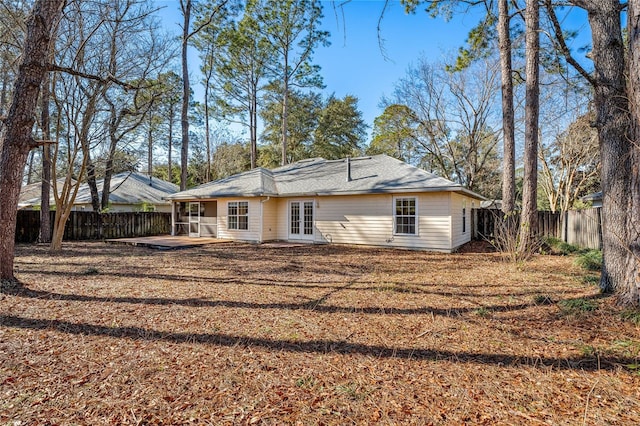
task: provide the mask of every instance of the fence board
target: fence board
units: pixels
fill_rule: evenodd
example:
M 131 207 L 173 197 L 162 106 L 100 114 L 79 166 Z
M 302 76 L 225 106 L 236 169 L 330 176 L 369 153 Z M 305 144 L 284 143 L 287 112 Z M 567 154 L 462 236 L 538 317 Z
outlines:
M 582 247 L 596 249 L 601 249 L 602 245 L 601 220 L 601 208 L 591 208 L 589 209 L 566 212 L 566 225 L 565 229 L 566 235 L 564 240 L 570 244 Z
M 601 249 L 602 245 L 601 208 L 592 208 L 576 211 L 569 211 L 563 214 L 546 211 L 538 211 L 538 235 L 545 237 L 554 237 L 579 247 Z M 504 220 L 504 213 L 499 210 L 491 209 L 474 209 L 472 213 L 473 223 L 473 238 L 477 240 L 490 239 L 495 238 L 495 228 L 498 221 Z M 520 221 L 517 214 L 514 218 L 516 224 Z
M 171 213 L 147 212 L 123 213 L 98 213 L 90 211 L 72 211 L 65 227 L 64 240 L 98 240 L 110 238 L 134 237 L 169 234 L 171 225 Z M 32 243 L 36 241 L 39 233 L 40 221 L 40 211 L 18 210 L 16 233 L 16 242 L 25 243 Z M 55 211 L 51 211 L 51 226 L 53 227 Z

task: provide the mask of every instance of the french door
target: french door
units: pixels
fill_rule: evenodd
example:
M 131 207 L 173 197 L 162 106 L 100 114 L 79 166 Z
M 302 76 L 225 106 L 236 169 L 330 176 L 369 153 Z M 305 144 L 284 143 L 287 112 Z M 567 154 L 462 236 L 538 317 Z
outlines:
M 289 201 L 289 239 L 310 240 L 314 239 L 314 200 L 305 200 L 301 201 Z

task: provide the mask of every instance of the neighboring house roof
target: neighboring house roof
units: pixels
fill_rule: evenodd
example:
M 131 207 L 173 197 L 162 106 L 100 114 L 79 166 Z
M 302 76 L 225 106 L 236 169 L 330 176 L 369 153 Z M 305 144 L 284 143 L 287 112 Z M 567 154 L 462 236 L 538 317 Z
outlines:
M 602 201 L 602 191 L 594 193 L 592 193 L 584 196 L 580 198 L 582 200 L 581 201 L 585 202 Z
M 34 206 L 35 205 L 40 205 L 40 201 L 42 188 L 42 184 L 39 180 L 38 182 L 22 186 L 20 193 L 18 205 L 18 209 L 21 209 Z M 57 185 L 59 190 L 61 189 L 63 184 L 67 177 L 57 179 Z M 50 200 L 51 204 L 55 203 L 53 195 L 53 183 L 50 190 L 51 194 Z
M 484 209 L 501 210 L 502 208 L 502 200 L 484 200 L 486 201 L 481 201 L 480 206 L 480 208 Z
M 279 197 L 292 196 L 345 195 L 384 193 L 456 191 L 481 200 L 485 198 L 455 183 L 383 154 L 375 156 L 336 160 L 328 160 L 317 158 L 300 161 L 271 170 L 258 168 L 199 186 L 195 188 L 168 196 L 170 200 L 191 199 L 201 199 L 221 197 L 271 196 Z M 351 180 L 348 179 L 349 168 Z
M 112 176 L 111 180 L 109 201 L 113 204 L 137 204 L 146 203 L 156 205 L 164 205 L 168 204 L 165 197 L 178 191 L 179 187 L 172 183 L 156 178 L 151 178 L 147 175 L 134 172 L 123 172 Z M 91 204 L 91 193 L 88 184 L 84 183 L 79 188 L 74 204 Z M 101 197 L 104 180 L 101 179 L 96 182 L 99 194 Z M 40 194 L 36 198 L 28 201 L 33 205 L 40 204 Z

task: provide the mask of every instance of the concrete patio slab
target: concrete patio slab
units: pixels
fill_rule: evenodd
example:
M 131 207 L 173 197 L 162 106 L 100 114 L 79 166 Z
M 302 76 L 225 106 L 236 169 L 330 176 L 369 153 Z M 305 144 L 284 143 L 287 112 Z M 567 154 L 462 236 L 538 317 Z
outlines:
M 129 238 L 109 239 L 105 241 L 112 243 L 126 244 L 130 245 L 148 247 L 160 249 L 175 249 L 193 247 L 203 245 L 221 243 L 231 241 L 222 239 L 203 237 L 173 236 L 166 235 L 162 236 L 156 236 Z

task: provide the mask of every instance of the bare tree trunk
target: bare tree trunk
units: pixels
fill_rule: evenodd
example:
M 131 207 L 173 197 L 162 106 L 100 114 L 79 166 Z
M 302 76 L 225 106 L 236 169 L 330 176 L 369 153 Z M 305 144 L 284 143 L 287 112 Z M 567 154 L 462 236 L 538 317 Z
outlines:
M 628 238 L 627 267 L 625 272 L 626 278 L 623 288 L 618 288 L 618 302 L 626 306 L 640 306 L 640 300 L 640 0 L 630 0 L 628 4 L 627 17 L 627 26 L 629 42 L 628 53 L 628 97 L 630 108 L 630 140 L 631 144 L 630 173 L 630 194 L 631 208 L 628 213 Z
M 502 209 L 504 213 L 511 213 L 515 208 L 515 128 L 514 119 L 512 65 L 509 9 L 508 0 L 498 0 L 499 9 L 498 24 L 499 52 L 501 68 L 502 96 L 503 149 L 503 173 L 502 196 Z
M 626 273 L 630 261 L 626 244 L 628 240 L 627 223 L 627 216 L 631 209 L 630 167 L 629 120 L 627 97 L 625 82 L 624 48 L 621 30 L 619 3 L 614 0 L 607 1 L 593 1 L 587 3 L 589 21 L 591 26 L 593 47 L 592 52 L 596 80 L 594 96 L 596 119 L 600 143 L 601 165 L 601 181 L 603 193 L 602 221 L 603 233 L 603 266 L 600 285 L 604 292 L 622 291 L 629 283 Z
M 537 169 L 538 147 L 539 93 L 539 54 L 540 50 L 539 35 L 539 5 L 538 0 L 527 0 L 525 17 L 526 25 L 526 92 L 525 125 L 524 175 L 522 208 L 520 226 L 520 242 L 518 247 L 521 252 L 528 252 L 531 247 L 532 240 L 537 234 Z
M 191 11 L 192 4 L 191 0 L 181 0 L 183 15 L 182 60 L 183 95 L 182 98 L 181 124 L 182 132 L 181 158 L 181 171 L 180 188 L 182 191 L 186 190 L 187 178 L 188 157 L 189 145 L 189 121 L 188 117 L 190 90 L 187 56 Z
M 8 90 L 7 87 L 9 84 L 10 80 L 9 76 L 8 67 L 3 67 L 2 74 L 3 75 L 2 80 L 2 85 L 0 89 L 0 116 L 4 116 L 5 112 L 5 107 L 7 100 L 7 94 Z
M 250 101 L 251 107 L 249 112 L 250 116 L 250 132 L 251 154 L 251 168 L 254 169 L 257 165 L 257 95 L 254 90 L 251 96 L 251 100 Z
M 173 104 L 170 108 L 169 117 L 169 122 L 168 135 L 169 133 L 168 142 L 168 159 L 167 157 L 168 165 L 168 181 L 173 183 L 172 172 L 172 159 L 173 141 L 172 137 L 173 135 L 173 129 L 174 115 Z
M 91 197 L 91 202 L 93 211 L 97 212 L 101 212 L 100 200 L 100 196 L 97 187 L 97 178 L 94 164 L 91 158 L 90 152 L 88 150 L 84 152 L 84 156 L 86 159 L 86 163 L 87 185 L 89 186 Z
M 42 168 L 41 191 L 40 227 L 38 241 L 42 243 L 49 243 L 51 239 L 50 206 L 51 170 L 51 149 L 49 144 L 44 144 L 42 148 Z M 45 73 L 42 85 L 41 102 L 41 117 L 42 135 L 44 140 L 50 140 L 50 116 L 49 112 L 50 90 L 50 73 Z
M 27 177 L 26 184 L 29 185 L 33 183 L 33 171 L 34 159 L 36 151 L 35 150 L 31 150 L 28 156 L 27 173 Z
M 288 112 L 289 90 L 288 60 L 288 55 L 285 55 L 284 62 L 284 68 L 283 91 L 282 114 L 282 152 L 281 165 L 283 166 L 288 163 L 287 159 L 288 129 Z
M 52 44 L 53 29 L 61 14 L 65 0 L 36 0 L 27 22 L 27 32 L 23 46 L 22 58 L 16 78 L 13 93 L 13 98 L 0 139 L 0 224 L 0 279 L 13 280 L 13 275 L 17 207 L 24 167 L 28 153 L 35 146 L 32 136 L 34 117 L 43 78 L 47 70 L 47 61 Z
M 206 154 L 206 162 L 207 162 L 205 170 L 205 181 L 209 182 L 211 179 L 211 153 L 210 130 L 209 107 L 209 78 L 207 78 L 205 83 L 204 104 L 205 126 L 205 132 Z
M 153 167 L 153 131 L 150 124 L 147 135 L 148 141 L 148 174 L 150 178 L 152 177 Z

